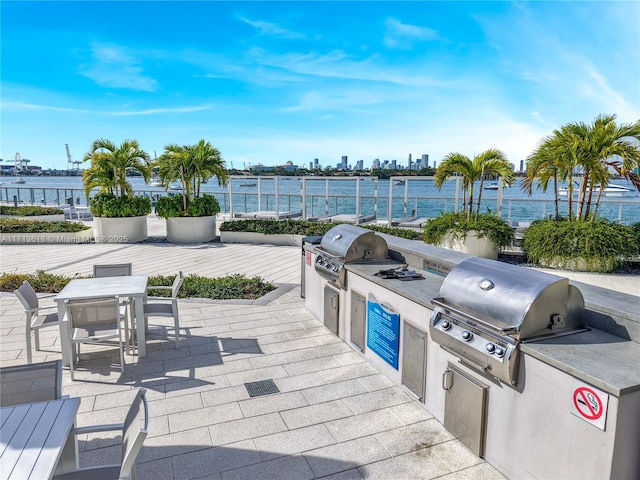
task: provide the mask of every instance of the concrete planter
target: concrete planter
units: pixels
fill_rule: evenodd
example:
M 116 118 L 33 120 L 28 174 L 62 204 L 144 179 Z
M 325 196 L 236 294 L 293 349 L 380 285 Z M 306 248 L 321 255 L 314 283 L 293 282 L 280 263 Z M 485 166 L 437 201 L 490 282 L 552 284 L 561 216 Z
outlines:
M 49 215 L 27 216 L 5 215 L 0 215 L 0 218 L 14 219 L 19 220 L 37 221 L 58 222 L 66 220 L 64 214 L 55 214 L 53 215 Z
M 216 216 L 205 216 L 201 217 L 181 217 L 167 218 L 166 222 L 167 238 L 170 243 L 181 243 L 185 244 L 194 243 L 203 243 L 213 241 L 216 237 Z
M 90 228 L 79 232 L 34 233 L 0 233 L 0 244 L 13 245 L 19 244 L 22 245 L 53 244 L 70 244 L 87 243 L 91 241 L 93 237 L 93 229 Z
M 477 231 L 471 229 L 467 234 L 465 238 L 453 235 L 453 232 L 448 232 L 440 242 L 439 246 L 471 255 L 490 259 L 497 260 L 498 256 L 498 249 L 496 245 L 488 236 L 478 237 Z
M 301 246 L 303 235 L 283 234 L 266 234 L 251 232 L 240 232 L 220 231 L 220 242 L 225 243 L 263 244 L 269 244 L 283 246 Z
M 138 216 L 136 217 L 94 217 L 93 222 L 96 243 L 135 243 L 143 241 L 148 238 L 147 227 L 147 216 Z

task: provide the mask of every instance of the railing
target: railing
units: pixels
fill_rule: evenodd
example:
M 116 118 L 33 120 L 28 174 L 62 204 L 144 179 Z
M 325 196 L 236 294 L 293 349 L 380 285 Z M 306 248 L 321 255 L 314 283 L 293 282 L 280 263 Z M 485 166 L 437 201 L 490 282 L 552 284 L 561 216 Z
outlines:
M 386 220 L 413 217 L 432 218 L 443 212 L 461 209 L 461 199 L 453 197 L 431 196 L 391 196 L 391 204 L 388 196 L 361 194 L 357 191 L 350 195 L 338 194 L 292 194 L 232 191 L 211 193 L 219 200 L 222 213 L 229 214 L 259 211 L 291 212 L 300 214 L 301 218 L 315 218 L 340 214 L 373 216 L 379 220 Z M 20 204 L 58 206 L 64 207 L 70 204 L 87 206 L 88 202 L 82 189 L 4 186 L 0 188 L 0 202 L 7 204 Z M 510 198 L 506 199 L 482 198 L 482 211 L 500 212 L 500 216 L 509 222 L 525 222 L 547 217 L 553 214 L 555 210 L 554 199 Z M 630 199 L 601 199 L 597 212 L 600 216 L 623 223 L 631 223 L 640 222 L 640 200 Z M 171 193 L 154 190 L 136 190 L 134 195 L 149 197 L 154 205 L 157 199 Z M 566 199 L 560 199 L 560 213 L 566 214 Z

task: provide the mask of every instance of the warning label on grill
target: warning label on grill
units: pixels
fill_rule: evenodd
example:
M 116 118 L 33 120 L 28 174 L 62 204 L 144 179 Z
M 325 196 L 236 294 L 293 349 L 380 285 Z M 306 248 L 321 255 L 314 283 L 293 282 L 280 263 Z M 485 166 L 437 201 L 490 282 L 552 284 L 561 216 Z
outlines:
M 384 360 L 395 369 L 398 370 L 399 338 L 400 315 L 379 304 L 371 294 L 367 304 L 367 347 Z
M 602 430 L 605 430 L 606 420 L 606 412 L 608 405 L 608 394 L 588 385 L 575 380 L 572 392 L 571 413 Z

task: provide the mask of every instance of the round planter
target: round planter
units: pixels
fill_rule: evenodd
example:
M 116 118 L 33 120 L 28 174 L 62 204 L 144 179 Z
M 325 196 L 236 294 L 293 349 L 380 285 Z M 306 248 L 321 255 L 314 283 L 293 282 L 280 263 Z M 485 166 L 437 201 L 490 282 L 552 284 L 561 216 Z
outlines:
M 203 243 L 213 241 L 216 237 L 216 216 L 204 216 L 202 217 L 181 217 L 167 218 L 166 222 L 167 238 L 170 243 Z
M 147 223 L 147 216 L 138 216 L 136 217 L 94 217 L 93 222 L 96 243 L 135 243 L 143 241 L 148 238 Z
M 476 230 L 470 230 L 467 234 L 465 238 L 454 237 L 453 232 L 448 232 L 443 238 L 439 245 L 439 246 L 447 248 L 471 255 L 490 259 L 497 260 L 498 256 L 498 249 L 495 243 L 487 236 L 478 237 Z

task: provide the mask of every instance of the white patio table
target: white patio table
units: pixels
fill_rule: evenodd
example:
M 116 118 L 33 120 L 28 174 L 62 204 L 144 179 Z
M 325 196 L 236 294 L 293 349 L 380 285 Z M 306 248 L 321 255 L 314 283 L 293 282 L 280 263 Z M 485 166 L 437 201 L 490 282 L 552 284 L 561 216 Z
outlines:
M 72 471 L 78 464 L 77 441 L 74 435 L 70 435 L 80 403 L 80 398 L 69 398 L 45 402 L 22 404 L 0 408 L 0 480 L 34 480 L 51 479 L 55 472 Z
M 64 318 L 65 312 L 65 300 L 89 299 L 102 297 L 117 296 L 121 298 L 133 297 L 135 309 L 134 314 L 137 326 L 138 357 L 146 357 L 145 330 L 144 314 L 143 305 L 148 279 L 148 275 L 135 275 L 133 276 L 103 277 L 97 278 L 73 279 L 62 289 L 54 299 L 57 303 L 59 318 Z M 63 329 L 67 328 L 65 322 L 60 322 L 60 330 L 63 365 L 68 366 L 69 362 L 71 347 L 66 333 Z

